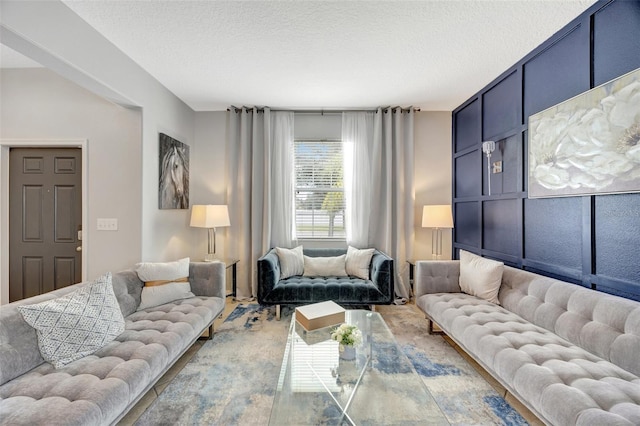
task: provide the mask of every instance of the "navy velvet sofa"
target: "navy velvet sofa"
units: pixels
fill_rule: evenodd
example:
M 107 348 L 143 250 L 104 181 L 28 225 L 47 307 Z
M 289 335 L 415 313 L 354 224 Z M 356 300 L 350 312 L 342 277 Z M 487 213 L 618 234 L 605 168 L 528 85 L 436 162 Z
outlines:
M 394 299 L 394 260 L 376 249 L 371 261 L 369 279 L 366 280 L 351 276 L 344 277 L 326 276 L 313 277 L 295 276 L 280 280 L 280 263 L 274 248 L 258 260 L 258 302 L 267 305 L 276 305 L 276 314 L 279 318 L 280 305 L 291 305 L 315 303 L 330 300 L 342 305 L 372 305 L 391 304 Z M 311 257 L 323 257 L 338 256 L 346 254 L 347 249 L 321 248 L 303 248 L 304 255 Z

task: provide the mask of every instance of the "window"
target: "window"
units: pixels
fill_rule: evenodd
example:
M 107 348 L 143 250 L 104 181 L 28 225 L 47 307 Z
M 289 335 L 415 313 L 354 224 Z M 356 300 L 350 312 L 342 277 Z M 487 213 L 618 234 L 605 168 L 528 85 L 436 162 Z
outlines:
M 344 222 L 345 202 L 343 180 L 343 151 L 341 141 L 319 141 L 299 140 L 294 142 L 295 158 L 295 178 L 296 234 L 298 239 L 313 238 L 346 238 Z

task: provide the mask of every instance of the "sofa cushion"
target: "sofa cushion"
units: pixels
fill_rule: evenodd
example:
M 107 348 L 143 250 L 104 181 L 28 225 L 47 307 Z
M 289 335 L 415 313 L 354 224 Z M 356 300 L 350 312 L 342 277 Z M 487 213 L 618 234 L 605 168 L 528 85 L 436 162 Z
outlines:
M 504 263 L 484 258 L 460 249 L 460 273 L 459 284 L 462 291 L 468 294 L 476 296 L 499 305 L 498 294 L 502 280 Z
M 303 275 L 304 269 L 303 247 L 301 245 L 291 249 L 276 247 L 276 251 L 280 265 L 280 279 L 284 279 L 293 276 Z
M 610 361 L 640 377 L 640 362 L 637 354 L 640 353 L 640 304 L 634 301 L 596 291 L 572 284 L 509 267 L 505 267 L 502 286 L 499 297 L 504 307 L 530 322 L 546 329 L 604 359 Z
M 190 283 L 185 279 L 184 281 L 172 282 L 162 282 L 162 284 L 153 285 L 151 286 L 147 285 L 142 289 L 141 302 L 137 310 L 143 310 L 181 299 L 196 297 L 191 291 Z
M 384 293 L 370 280 L 348 277 L 307 277 L 296 276 L 280 280 L 266 298 L 265 303 L 289 303 L 304 304 L 332 300 L 342 304 L 369 304 L 386 300 Z
M 152 310 L 135 312 L 125 319 L 125 330 L 113 341 L 94 353 L 56 370 L 49 364 L 43 363 L 31 371 L 0 386 L 0 419 L 4 424 L 70 424 L 73 419 L 73 424 L 111 424 L 149 385 L 169 368 L 171 362 L 181 355 L 198 336 L 202 330 L 224 306 L 224 300 L 218 298 L 194 297 L 159 306 Z
M 365 280 L 369 279 L 370 268 L 371 260 L 375 250 L 374 248 L 364 249 L 359 249 L 349 246 L 347 250 L 346 259 L 346 274 L 357 277 Z
M 63 296 L 87 285 L 86 281 L 66 287 L 47 293 L 11 303 L 0 307 L 0 367 L 0 385 L 31 370 L 44 362 L 39 350 L 36 330 L 28 324 L 18 310 L 19 306 L 33 304 Z
M 340 255 L 342 256 L 328 257 L 316 257 L 304 256 L 304 272 L 303 276 L 347 276 L 345 268 L 345 261 L 346 255 Z
M 114 294 L 111 281 L 111 273 L 107 273 L 93 282 L 67 295 L 58 298 L 35 304 L 19 306 L 18 309 L 27 323 L 36 329 L 38 338 L 38 345 L 43 358 L 58 368 L 94 352 L 102 347 L 124 331 L 124 320 L 117 300 Z
M 486 368 L 511 387 L 511 391 L 529 403 L 553 424 L 587 424 L 594 419 L 598 419 L 598 424 L 638 424 L 640 414 L 640 378 L 620 367 L 599 357 L 544 328 L 535 325 L 514 313 L 487 301 L 462 293 L 423 294 L 416 303 L 459 344 Z

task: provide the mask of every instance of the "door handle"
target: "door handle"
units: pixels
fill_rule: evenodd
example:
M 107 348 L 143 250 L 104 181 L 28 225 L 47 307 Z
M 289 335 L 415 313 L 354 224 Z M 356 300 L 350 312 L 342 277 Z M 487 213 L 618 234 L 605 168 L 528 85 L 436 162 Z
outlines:
M 77 248 L 76 246 L 76 252 L 81 252 L 82 250 L 82 246 L 78 246 Z

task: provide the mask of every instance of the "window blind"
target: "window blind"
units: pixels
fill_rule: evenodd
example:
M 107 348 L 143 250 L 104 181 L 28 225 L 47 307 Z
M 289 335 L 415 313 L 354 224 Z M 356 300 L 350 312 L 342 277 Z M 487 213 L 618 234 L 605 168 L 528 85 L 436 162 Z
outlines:
M 294 142 L 294 149 L 296 185 L 295 190 L 296 214 L 296 234 L 298 238 L 345 238 L 344 216 L 345 206 L 343 179 L 343 156 L 342 143 L 338 141 L 308 141 L 300 140 Z

